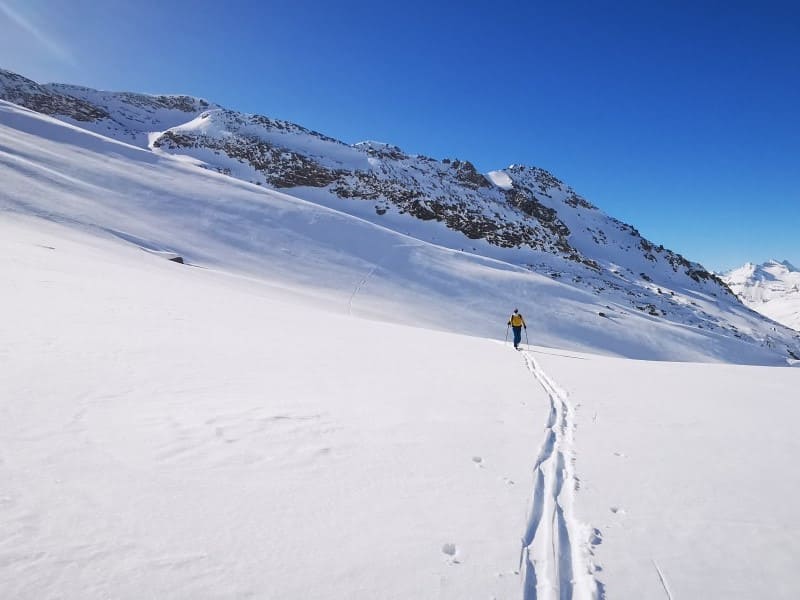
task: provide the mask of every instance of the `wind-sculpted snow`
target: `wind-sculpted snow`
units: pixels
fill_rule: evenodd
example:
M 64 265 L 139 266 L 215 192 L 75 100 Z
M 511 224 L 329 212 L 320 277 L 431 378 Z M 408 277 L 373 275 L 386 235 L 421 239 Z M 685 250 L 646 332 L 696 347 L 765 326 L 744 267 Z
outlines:
M 359 217 L 224 176 L 182 159 L 125 144 L 2 102 L 0 106 L 0 164 L 4 185 L 0 193 L 0 207 L 87 227 L 151 249 L 174 252 L 191 262 L 246 274 L 304 290 L 308 296 L 333 294 L 335 310 L 491 337 L 501 335 L 508 312 L 516 305 L 529 315 L 531 338 L 540 343 L 639 358 L 726 361 L 765 364 L 784 364 L 788 353 L 800 354 L 795 333 L 777 327 L 726 296 L 702 287 L 681 286 L 677 273 L 671 286 L 637 282 L 624 270 L 612 277 L 549 254 L 544 274 L 512 260 L 520 254 L 489 256 L 453 249 L 458 233 L 440 226 L 435 245 L 406 221 L 381 220 L 388 228 Z M 484 241 L 482 252 L 492 247 Z

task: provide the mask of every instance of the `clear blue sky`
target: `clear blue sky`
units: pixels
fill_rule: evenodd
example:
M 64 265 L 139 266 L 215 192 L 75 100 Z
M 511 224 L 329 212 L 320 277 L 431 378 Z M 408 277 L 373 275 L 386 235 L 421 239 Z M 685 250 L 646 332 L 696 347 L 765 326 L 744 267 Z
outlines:
M 149 0 L 0 0 L 0 65 L 40 81 L 63 81 L 107 89 L 196 94 L 235 109 L 291 120 L 349 142 L 370 139 L 392 142 L 412 153 L 469 159 L 484 171 L 522 162 L 547 168 L 611 215 L 635 225 L 644 235 L 716 270 L 773 257 L 800 263 L 800 2 L 627 2 L 389 2 Z

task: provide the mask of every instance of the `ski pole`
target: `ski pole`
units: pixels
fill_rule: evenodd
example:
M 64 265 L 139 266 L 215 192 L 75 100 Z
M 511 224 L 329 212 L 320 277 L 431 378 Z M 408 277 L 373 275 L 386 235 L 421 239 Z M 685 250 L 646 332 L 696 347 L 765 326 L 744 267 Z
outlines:
M 507 325 L 507 328 L 505 338 L 505 342 L 506 344 L 508 340 L 508 336 L 510 325 Z
M 529 347 L 530 346 L 527 331 L 527 327 L 524 328 L 525 333 L 526 343 Z

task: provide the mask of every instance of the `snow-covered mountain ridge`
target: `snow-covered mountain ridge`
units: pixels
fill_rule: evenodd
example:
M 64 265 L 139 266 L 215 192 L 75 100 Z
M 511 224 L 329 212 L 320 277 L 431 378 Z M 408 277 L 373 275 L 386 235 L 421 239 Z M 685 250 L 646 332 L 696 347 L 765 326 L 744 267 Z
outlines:
M 747 306 L 776 321 L 796 330 L 800 330 L 800 271 L 787 261 L 771 260 L 761 264 L 747 263 L 743 266 L 725 273 L 722 278 Z
M 0 98 L 66 120 L 111 137 L 171 153 L 195 156 L 209 167 L 244 180 L 291 192 L 295 196 L 336 205 L 336 209 L 364 216 L 409 215 L 423 221 L 436 221 L 463 235 L 452 240 L 432 239 L 453 247 L 470 247 L 478 252 L 524 264 L 533 264 L 554 255 L 587 265 L 596 272 L 621 267 L 636 279 L 654 278 L 651 272 L 666 268 L 683 279 L 711 281 L 714 293 L 727 293 L 725 286 L 703 267 L 643 238 L 634 228 L 604 214 L 553 175 L 541 168 L 516 165 L 484 176 L 469 161 L 410 155 L 389 144 L 366 142 L 351 145 L 289 122 L 236 112 L 187 96 L 149 96 L 142 94 L 105 92 L 62 84 L 41 85 L 9 72 L 0 70 Z M 385 226 L 391 219 L 374 219 Z M 489 243 L 475 246 L 475 239 Z
M 148 133 L 185 122 L 189 116 L 214 107 L 205 100 L 182 95 L 152 95 L 123 92 L 103 92 L 84 87 L 61 84 L 42 85 L 15 73 L 0 69 L 0 98 L 8 101 L 129 143 L 145 146 L 149 143 Z
M 378 216 L 371 201 L 338 199 L 325 188 L 290 188 L 313 202 L 219 173 L 210 162 L 149 147 L 160 133 L 128 131 L 111 97 L 103 106 L 114 122 L 55 118 L 0 99 L 0 274 L 3 280 L 0 361 L 0 483 L 0 590 L 15 600 L 51 598 L 110 599 L 301 598 L 305 600 L 519 598 L 594 600 L 617 598 L 707 598 L 797 600 L 800 590 L 793 557 L 800 555 L 794 504 L 800 482 L 790 474 L 799 451 L 798 368 L 774 368 L 800 349 L 798 336 L 714 289 L 713 282 L 655 268 L 636 280 L 622 267 L 590 266 L 559 254 L 473 241 L 482 254 L 454 249 L 470 239 L 441 223 L 391 211 Z M 129 123 L 192 117 L 170 101 L 143 99 L 127 113 Z M 502 340 L 512 306 L 524 310 L 529 337 L 519 353 Z M 486 175 L 499 189 L 514 189 L 507 170 Z M 561 210 L 557 216 L 571 232 L 578 217 Z M 75 101 L 59 95 L 41 106 L 69 106 Z M 391 152 L 387 146 L 369 141 L 360 147 Z M 667 360 L 748 364 L 695 364 Z
M 272 230 L 267 207 L 254 208 L 270 187 L 401 234 L 394 243 L 384 236 L 371 248 L 348 232 L 363 230 L 336 221 L 342 233 L 288 227 L 314 247 L 320 243 L 364 268 L 353 287 L 342 278 L 329 284 L 349 292 L 369 314 L 385 316 L 387 310 L 368 303 L 362 280 L 385 294 L 401 305 L 391 318 L 411 323 L 409 291 L 426 298 L 425 311 L 414 322 L 481 335 L 496 335 L 494 320 L 510 306 L 533 302 L 537 323 L 532 333 L 544 343 L 633 357 L 768 362 L 760 352 L 787 357 L 800 356 L 800 340 L 795 332 L 778 328 L 743 307 L 723 283 L 699 265 L 644 239 L 634 228 L 606 215 L 542 168 L 514 166 L 482 176 L 469 162 L 412 156 L 387 143 L 365 142 L 352 146 L 288 122 L 226 110 L 207 101 L 185 97 L 103 92 L 66 85 L 40 85 L 4 71 L 0 76 L 0 95 L 92 132 L 139 148 L 120 145 L 109 151 L 107 142 L 76 137 L 75 145 L 95 158 L 122 153 L 127 160 L 110 174 L 100 165 L 80 176 L 95 183 L 71 204 L 46 200 L 58 191 L 40 195 L 41 206 L 32 207 L 26 194 L 11 198 L 11 205 L 26 211 L 75 220 L 74 210 L 83 210 L 82 221 L 188 255 L 198 263 L 233 256 L 224 268 L 319 282 L 283 255 L 272 256 L 276 236 L 285 237 L 284 229 Z M 23 129 L 9 133 L 12 140 L 26 139 L 31 147 L 68 134 L 10 110 L 0 113 Z M 197 166 L 235 176 L 215 179 L 213 197 L 197 188 Z M 418 246 L 417 239 L 461 254 L 399 250 Z M 436 277 L 416 274 L 423 256 L 437 265 Z M 248 200 L 233 204 L 231 198 L 245 193 L 237 179 L 246 182 Z M 91 194 L 96 207 L 87 212 L 82 205 L 84 194 Z M 153 167 L 173 174 L 151 183 Z M 286 204 L 288 195 L 269 195 L 271 204 Z M 62 170 L 86 169 L 65 159 Z M 174 174 L 176 158 L 188 168 Z M 295 257 L 313 254 L 300 246 Z M 94 107 L 93 120 L 80 120 Z M 31 149 L 29 161 L 41 158 Z M 741 343 L 753 350 L 735 350 Z M 20 187 L 38 184 L 36 178 Z

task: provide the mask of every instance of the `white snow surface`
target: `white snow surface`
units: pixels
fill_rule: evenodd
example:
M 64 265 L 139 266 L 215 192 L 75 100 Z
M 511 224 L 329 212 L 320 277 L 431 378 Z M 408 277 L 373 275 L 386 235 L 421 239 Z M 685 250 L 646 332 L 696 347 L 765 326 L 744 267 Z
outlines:
M 799 593 L 794 560 L 800 550 L 800 535 L 791 500 L 800 490 L 795 472 L 798 369 L 621 360 L 535 346 L 520 354 L 495 341 L 361 319 L 329 309 L 291 290 L 212 270 L 181 266 L 117 240 L 32 217 L 7 214 L 0 219 L 0 267 L 8 284 L 3 306 L 1 369 L 3 434 L 0 438 L 0 587 L 9 598 L 424 598 L 757 598 L 791 599 Z
M 327 294 L 326 299 L 349 313 L 493 338 L 504 334 L 507 313 L 517 304 L 529 314 L 529 336 L 544 345 L 645 359 L 718 361 L 757 364 L 786 364 L 786 335 L 772 330 L 771 324 L 740 304 L 675 285 L 677 293 L 663 294 L 682 318 L 678 322 L 665 320 L 629 303 L 623 293 L 617 302 L 571 282 L 562 282 L 512 263 L 436 245 L 386 227 L 334 209 L 318 196 L 315 204 L 212 172 L 184 159 L 156 153 L 95 134 L 5 102 L 0 102 L 0 170 L 5 184 L 0 192 L 0 208 L 44 217 L 111 234 L 147 249 L 175 252 L 194 263 L 260 278 L 278 285 L 303 288 L 305 295 Z M 437 223 L 443 236 L 460 235 Z
M 212 271 L 181 266 L 128 245 L 40 221 L 5 214 L 0 223 L 3 277 L 10 284 L 3 298 L 4 313 L 16 317 L 0 326 L 4 342 L 0 379 L 4 433 L 0 441 L 0 509 L 1 587 L 8 598 L 384 598 L 467 597 L 479 589 L 511 598 L 520 586 L 517 571 L 532 462 L 546 411 L 543 399 L 519 360 L 496 342 L 385 324 L 326 311 L 293 292 Z
M 336 289 L 347 298 L 348 311 L 493 337 L 509 306 L 524 302 L 536 312 L 534 336 L 542 343 L 638 358 L 778 364 L 800 355 L 800 335 L 745 308 L 722 282 L 698 264 L 643 238 L 635 228 L 604 213 L 545 170 L 518 164 L 481 176 L 468 161 L 413 156 L 390 144 L 371 141 L 350 145 L 290 122 L 229 110 L 197 97 L 100 91 L 66 84 L 39 84 L 0 68 L 0 96 L 92 132 L 123 142 L 134 165 L 106 160 L 120 149 L 72 136 L 92 167 L 78 166 L 84 180 L 93 182 L 94 195 L 79 194 L 79 206 L 102 199 L 97 209 L 81 212 L 80 222 L 114 231 L 133 242 L 193 254 L 193 259 L 257 276 Z M 25 180 L 8 190 L 13 205 L 59 218 L 76 218 L 57 190 L 32 200 L 24 195 Z M 226 185 L 164 159 L 170 155 L 186 167 L 201 167 L 284 193 L 256 193 L 254 186 Z M 6 117 L 33 137 L 64 136 L 63 131 L 41 132 L 42 124 L 24 123 L 7 111 Z M 296 198 L 336 211 L 316 211 Z M 131 153 L 128 143 L 158 157 Z M 76 166 L 68 161 L 58 169 L 67 173 Z M 213 254 L 199 254 L 214 243 Z M 302 256 L 303 269 L 293 263 Z M 395 302 L 388 312 L 386 298 Z
M 779 261 L 774 259 L 759 265 L 748 263 L 723 275 L 723 279 L 747 306 L 779 323 L 796 330 L 800 331 L 800 271 L 787 261 Z
M 765 347 L 620 309 L 598 321 L 595 295 L 508 263 L 436 246 L 340 212 L 207 171 L 191 163 L 109 139 L 12 105 L 0 102 L 0 269 L 3 279 L 0 361 L 0 587 L 5 597 L 25 600 L 47 598 L 540 598 L 759 598 L 790 599 L 800 595 L 794 558 L 800 551 L 793 499 L 800 491 L 794 460 L 800 449 L 794 426 L 800 414 L 798 368 L 665 362 L 669 359 L 786 364 Z M 517 353 L 501 340 L 508 309 L 518 302 L 528 321 L 532 345 Z M 745 308 L 729 317 L 742 326 L 760 326 Z M 192 265 L 169 262 L 177 253 Z
M 491 182 L 499 188 L 508 190 L 513 188 L 513 182 L 509 175 L 503 171 L 491 171 L 487 173 L 487 176 Z

